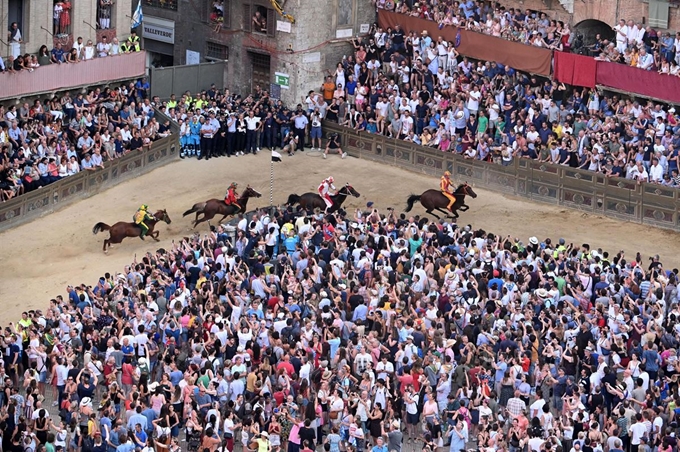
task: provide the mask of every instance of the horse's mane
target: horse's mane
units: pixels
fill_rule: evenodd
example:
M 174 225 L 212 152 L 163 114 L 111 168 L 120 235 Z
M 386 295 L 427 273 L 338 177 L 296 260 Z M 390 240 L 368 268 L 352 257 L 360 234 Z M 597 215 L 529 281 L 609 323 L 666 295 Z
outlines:
M 458 191 L 467 184 L 463 183 L 460 183 L 462 184 L 459 184 L 455 191 Z

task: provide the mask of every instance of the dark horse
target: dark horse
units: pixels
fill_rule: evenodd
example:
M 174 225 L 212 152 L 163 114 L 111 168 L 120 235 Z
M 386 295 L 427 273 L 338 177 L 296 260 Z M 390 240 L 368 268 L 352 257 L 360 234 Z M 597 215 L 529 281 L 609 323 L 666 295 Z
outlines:
M 414 203 L 420 201 L 421 205 L 425 208 L 427 213 L 434 215 L 437 219 L 441 218 L 432 211 L 437 210 L 452 218 L 459 218 L 457 210 L 466 211 L 470 208 L 465 203 L 465 196 L 470 196 L 475 199 L 477 195 L 472 189 L 472 187 L 466 182 L 458 186 L 453 195 L 457 199 L 452 206 L 450 212 L 445 210 L 449 202 L 448 198 L 442 194 L 440 190 L 432 189 L 426 191 L 420 195 L 411 195 L 407 200 L 407 207 L 404 212 L 409 212 L 412 208 Z
M 302 195 L 291 194 L 288 198 L 286 205 L 292 205 L 299 204 L 304 210 L 313 210 L 317 208 L 321 210 L 326 210 L 326 203 L 318 193 L 309 192 Z M 339 189 L 335 195 L 331 195 L 332 205 L 329 209 L 329 213 L 338 211 L 348 196 L 353 196 L 358 198 L 361 195 L 348 183 Z
M 183 213 L 183 217 L 196 212 L 196 217 L 193 223 L 194 228 L 201 223 L 210 220 L 218 214 L 223 215 L 219 222 L 224 220 L 228 216 L 246 212 L 246 208 L 249 198 L 254 197 L 261 197 L 261 194 L 249 186 L 245 190 L 237 201 L 241 209 L 234 205 L 227 205 L 223 199 L 211 199 L 205 202 L 194 204 L 192 208 Z M 199 214 L 203 214 L 203 217 L 199 219 Z
M 139 237 L 141 232 L 141 228 L 133 222 L 118 222 L 111 226 L 99 221 L 93 228 L 93 235 L 101 231 L 109 231 L 110 237 L 104 241 L 103 250 L 105 253 L 112 244 L 120 244 L 125 237 Z M 154 231 L 155 224 L 161 220 L 170 225 L 171 221 L 165 209 L 155 212 L 153 218 L 145 222 L 148 227 L 147 235 L 158 241 L 159 231 Z

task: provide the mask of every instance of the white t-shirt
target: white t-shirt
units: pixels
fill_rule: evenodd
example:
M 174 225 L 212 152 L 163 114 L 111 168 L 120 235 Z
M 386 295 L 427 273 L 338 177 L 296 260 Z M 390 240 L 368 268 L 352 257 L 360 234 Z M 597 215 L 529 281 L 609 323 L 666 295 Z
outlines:
M 415 394 L 411 397 L 412 401 L 411 403 L 406 403 L 406 410 L 408 414 L 412 414 L 413 415 L 417 414 L 418 410 L 417 407 L 419 399 L 419 398 L 418 394 Z
M 480 91 L 473 91 L 469 92 L 469 98 L 467 104 L 467 106 L 468 110 L 477 111 L 479 108 L 479 102 L 481 98 L 482 95 Z
M 252 131 L 256 130 L 260 121 L 259 117 L 254 116 L 252 117 L 253 118 L 249 117 L 244 118 L 247 125 L 247 129 Z
M 644 423 L 639 422 L 632 425 L 629 429 L 631 436 L 631 445 L 639 445 L 642 437 L 647 433 L 647 428 Z

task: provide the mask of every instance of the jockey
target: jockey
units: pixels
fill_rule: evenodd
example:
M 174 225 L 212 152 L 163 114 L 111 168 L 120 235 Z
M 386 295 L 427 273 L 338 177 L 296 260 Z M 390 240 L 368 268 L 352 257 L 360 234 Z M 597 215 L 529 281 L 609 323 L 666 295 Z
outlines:
M 140 238 L 143 240 L 149 229 L 145 222 L 145 221 L 155 219 L 148 211 L 148 206 L 144 203 L 137 211 L 133 217 L 135 224 L 139 226 L 141 230 L 140 234 Z
M 454 188 L 452 183 L 450 179 L 450 172 L 447 170 L 441 178 L 440 183 L 440 189 L 442 194 L 447 198 L 448 198 L 449 202 L 447 206 L 447 210 L 451 210 L 452 205 L 456 202 L 456 196 L 453 196 L 452 192 Z
M 232 182 L 227 191 L 225 195 L 225 199 L 224 200 L 225 204 L 230 205 L 235 205 L 241 211 L 241 207 L 238 203 L 238 196 L 237 189 L 238 185 L 234 182 Z
M 333 206 L 333 202 L 330 196 L 330 190 L 336 190 L 333 184 L 334 180 L 332 176 L 322 181 L 318 188 L 319 195 L 320 195 L 326 204 L 326 208 L 325 212 L 327 212 L 329 208 Z

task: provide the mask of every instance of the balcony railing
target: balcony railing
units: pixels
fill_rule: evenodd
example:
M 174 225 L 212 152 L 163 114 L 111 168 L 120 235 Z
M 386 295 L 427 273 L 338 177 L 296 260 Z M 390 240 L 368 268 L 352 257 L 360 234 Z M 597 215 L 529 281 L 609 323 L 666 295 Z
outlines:
M 159 8 L 171 10 L 176 11 L 177 9 L 177 0 L 144 0 L 144 5 Z
M 39 67 L 32 72 L 24 71 L 17 73 L 0 73 L 0 100 L 13 98 L 14 99 L 30 95 L 36 95 L 80 87 L 125 80 L 144 75 L 146 58 L 145 51 L 134 53 L 98 58 L 73 64 L 53 64 Z

